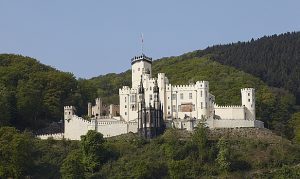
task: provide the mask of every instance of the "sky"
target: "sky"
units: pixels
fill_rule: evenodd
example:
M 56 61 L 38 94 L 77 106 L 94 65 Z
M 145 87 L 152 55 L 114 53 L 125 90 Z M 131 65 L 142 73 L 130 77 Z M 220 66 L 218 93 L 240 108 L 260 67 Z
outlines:
M 243 0 L 180 0 L 96 0 L 43 0 L 0 0 L 0 53 L 13 53 L 32 57 L 43 63 L 64 71 L 73 73 L 78 78 L 89 78 L 109 73 L 120 73 L 130 68 L 130 59 L 136 55 L 141 55 L 141 32 L 144 36 L 144 53 L 154 59 L 170 56 L 177 56 L 181 54 L 214 45 L 254 39 L 267 35 L 278 34 L 290 31 L 300 31 L 300 0 L 253 0 L 249 1 Z

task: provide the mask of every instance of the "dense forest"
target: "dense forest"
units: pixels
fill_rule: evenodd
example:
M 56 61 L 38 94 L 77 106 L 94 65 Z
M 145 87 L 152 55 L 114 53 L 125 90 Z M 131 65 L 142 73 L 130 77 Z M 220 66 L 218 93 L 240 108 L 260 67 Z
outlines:
M 192 52 L 184 55 L 186 58 L 195 57 L 200 57 L 207 54 L 212 54 L 213 60 L 226 65 L 229 65 L 258 77 L 270 86 L 288 90 L 296 96 L 297 100 L 297 104 L 300 104 L 300 32 L 287 33 L 278 35 L 265 36 L 256 40 L 252 39 L 247 42 L 239 42 L 226 45 L 216 45 L 205 49 Z
M 0 126 L 14 126 L 20 129 L 25 129 L 36 130 L 46 127 L 54 121 L 57 122 L 63 119 L 63 105 L 74 105 L 78 108 L 78 112 L 81 113 L 81 109 L 83 109 L 89 100 L 96 96 L 89 96 L 97 90 L 88 84 L 90 83 L 85 80 L 78 80 L 70 73 L 61 72 L 51 67 L 42 64 L 32 58 L 9 54 L 0 54 L 0 112 Z
M 104 139 L 102 134 L 92 131 L 81 137 L 81 141 L 76 141 L 64 140 L 56 141 L 52 139 L 44 140 L 35 139 L 32 134 L 27 131 L 21 132 L 11 127 L 4 127 L 0 128 L 0 178 L 63 178 L 68 179 L 91 178 L 145 178 L 149 179 L 170 178 L 300 178 L 300 169 L 299 165 L 300 159 L 300 146 L 272 133 L 266 129 L 243 129 L 243 132 L 238 132 L 239 128 L 221 132 L 221 137 L 215 133 L 206 129 L 202 126 L 199 126 L 192 134 L 181 130 L 169 129 L 162 135 L 150 140 L 145 140 L 132 133 L 110 138 Z M 248 137 L 240 134 L 249 133 Z M 231 135 L 234 133 L 240 135 Z

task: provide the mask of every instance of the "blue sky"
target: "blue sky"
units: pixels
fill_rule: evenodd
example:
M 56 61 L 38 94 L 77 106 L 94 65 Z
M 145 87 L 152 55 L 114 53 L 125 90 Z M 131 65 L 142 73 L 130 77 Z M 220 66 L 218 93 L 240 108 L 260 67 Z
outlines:
M 50 0 L 46 1 L 36 0 L 0 0 L 0 53 L 14 53 L 32 57 L 43 63 L 64 71 L 72 72 L 77 77 L 88 78 L 112 72 L 118 73 L 130 69 L 130 58 L 141 53 L 141 31 L 144 35 L 144 53 L 156 59 L 168 56 L 175 56 L 198 49 L 202 49 L 215 44 L 221 44 L 239 41 L 246 41 L 266 35 L 300 30 L 300 0 L 294 0 L 209 0 L 205 1 L 197 0 L 178 1 L 174 0 L 153 0 L 149 1 L 143 0 L 90 0 L 86 1 L 78 0 Z

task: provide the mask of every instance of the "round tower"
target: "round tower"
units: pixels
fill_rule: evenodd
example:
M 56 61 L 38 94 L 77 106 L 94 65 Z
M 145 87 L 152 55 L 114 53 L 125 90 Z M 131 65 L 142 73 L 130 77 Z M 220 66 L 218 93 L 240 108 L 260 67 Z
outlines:
M 243 88 L 242 90 L 241 88 L 241 93 L 242 105 L 246 107 L 245 119 L 250 120 L 255 120 L 256 116 L 255 111 L 255 89 L 253 88 Z
M 210 105 L 209 96 L 209 82 L 207 81 L 198 81 L 196 82 L 197 96 L 197 118 L 200 119 L 208 119 L 209 115 L 209 103 Z
M 137 89 L 140 83 L 141 75 L 142 77 L 145 73 L 146 74 L 151 78 L 152 74 L 152 58 L 148 57 L 143 54 L 142 55 L 133 57 L 131 60 L 132 72 L 132 88 Z

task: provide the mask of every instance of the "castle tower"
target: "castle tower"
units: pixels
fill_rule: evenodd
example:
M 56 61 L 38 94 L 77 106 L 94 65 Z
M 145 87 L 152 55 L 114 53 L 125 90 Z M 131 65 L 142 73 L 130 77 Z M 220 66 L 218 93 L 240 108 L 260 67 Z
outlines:
M 74 106 L 64 106 L 64 118 L 65 120 L 69 120 L 72 119 L 72 116 L 75 115 L 75 110 L 76 110 Z
M 92 103 L 89 102 L 88 105 L 88 117 L 91 117 L 92 115 Z
M 255 108 L 255 89 L 253 88 L 243 88 L 242 90 L 241 88 L 241 93 L 242 105 L 246 107 L 245 119 L 250 120 L 254 120 L 256 119 Z
M 148 57 L 143 54 L 140 56 L 136 56 L 131 59 L 132 73 L 132 88 L 137 89 L 139 85 L 141 77 L 142 76 L 145 74 L 149 75 L 150 78 L 152 75 L 152 58 Z
M 209 107 L 210 103 L 209 98 L 209 82 L 207 81 L 198 81 L 196 82 L 197 94 L 197 118 L 200 119 L 208 119 L 209 115 Z

